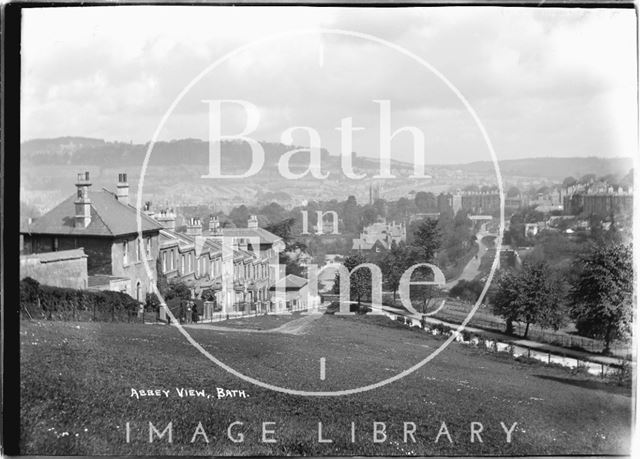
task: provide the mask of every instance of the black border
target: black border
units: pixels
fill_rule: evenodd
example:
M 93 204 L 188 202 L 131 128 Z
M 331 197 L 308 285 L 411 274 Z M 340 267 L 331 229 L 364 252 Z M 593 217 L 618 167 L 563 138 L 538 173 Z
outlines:
M 218 1 L 214 0 L 168 1 L 127 0 L 123 1 L 112 0 L 87 2 L 63 0 L 40 1 L 16 0 L 1 6 L 0 35 L 0 91 L 2 103 L 0 110 L 0 301 L 1 308 L 0 315 L 2 339 L 0 343 L 1 387 L 2 430 L 0 441 L 0 453 L 9 456 L 19 456 L 20 426 L 20 374 L 19 347 L 19 290 L 13 287 L 19 285 L 19 260 L 20 130 L 21 29 L 22 8 L 50 8 L 76 6 L 297 6 L 332 7 L 441 7 L 445 6 L 571 8 L 637 9 L 633 0 L 537 0 L 476 0 L 412 0 L 406 1 L 355 0 L 340 2 L 329 0 L 304 1 L 276 0 Z M 594 457 L 582 455 L 570 455 L 566 457 Z M 616 455 L 601 456 L 597 457 L 625 457 Z M 636 25 L 638 25 L 638 13 L 636 13 Z
M 2 144 L 0 151 L 0 169 L 2 177 L 0 212 L 0 230 L 2 237 L 0 256 L 2 307 L 1 319 L 2 323 L 2 409 L 3 415 L 2 442 L 2 453 L 8 455 L 17 454 L 19 442 L 20 396 L 19 386 L 20 382 L 19 347 L 19 293 L 17 287 L 19 280 L 19 178 L 20 124 L 19 108 L 20 104 L 20 63 L 21 12 L 19 4 L 8 4 L 3 7 L 1 26 L 2 59 L 0 65 L 0 77 L 2 81 L 2 108 L 0 113 Z

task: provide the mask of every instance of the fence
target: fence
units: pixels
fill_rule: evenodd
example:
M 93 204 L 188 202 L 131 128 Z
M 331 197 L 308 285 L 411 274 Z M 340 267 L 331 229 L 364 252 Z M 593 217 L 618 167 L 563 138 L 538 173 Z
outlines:
M 628 378 L 631 373 L 628 366 L 628 362 L 622 361 L 618 364 L 611 364 L 590 360 L 586 358 L 580 358 L 574 355 L 565 355 L 554 353 L 549 350 L 532 349 L 521 345 L 516 345 L 485 337 L 480 334 L 468 332 L 458 332 L 452 328 L 440 323 L 430 323 L 418 319 L 391 313 L 384 314 L 391 319 L 402 322 L 410 327 L 419 327 L 427 333 L 434 335 L 454 335 L 457 342 L 485 349 L 491 352 L 510 354 L 513 358 L 535 360 L 551 365 L 557 365 L 586 372 L 594 376 L 607 377 L 613 376 L 617 378 L 624 377 Z
M 563 347 L 586 351 L 594 353 L 602 352 L 604 348 L 604 343 L 600 340 L 574 335 L 560 331 L 544 330 L 536 326 L 530 325 L 527 338 L 531 340 Z M 477 312 L 472 318 L 468 325 L 483 329 L 504 332 L 506 326 L 504 321 L 497 317 Z M 461 323 L 468 313 L 470 309 L 450 308 L 448 303 L 444 310 L 433 317 L 456 323 Z M 616 355 L 628 358 L 631 357 L 631 349 L 629 344 L 617 342 L 611 345 L 611 352 Z M 526 329 L 526 324 L 519 322 L 514 322 L 513 325 L 515 335 L 523 336 Z M 461 312 L 461 315 L 456 315 L 455 312 Z

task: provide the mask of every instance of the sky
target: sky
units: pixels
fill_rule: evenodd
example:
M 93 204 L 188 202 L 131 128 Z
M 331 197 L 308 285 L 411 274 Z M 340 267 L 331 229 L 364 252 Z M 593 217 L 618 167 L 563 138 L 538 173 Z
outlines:
M 211 117 L 207 100 L 242 100 L 245 104 L 221 103 L 222 134 L 234 135 L 253 127 L 247 135 L 256 140 L 280 141 L 292 127 L 291 143 L 309 146 L 311 130 L 332 154 L 339 154 L 344 141 L 338 128 L 345 117 L 360 129 L 352 132 L 352 150 L 363 156 L 377 157 L 385 142 L 380 138 L 382 101 L 389 101 L 391 133 L 407 126 L 423 133 L 427 163 L 458 163 L 489 159 L 488 149 L 479 127 L 464 101 L 473 109 L 489 137 L 499 159 L 584 156 L 633 157 L 637 152 L 636 32 L 634 10 L 482 7 L 420 8 L 206 7 L 130 6 L 114 7 L 27 9 L 23 17 L 21 139 L 79 136 L 138 143 L 150 141 L 168 109 L 175 103 L 158 135 L 158 140 L 209 138 Z M 392 158 L 411 162 L 416 134 L 402 130 L 390 141 Z M 258 117 L 254 126 L 249 126 L 246 106 L 255 106 Z

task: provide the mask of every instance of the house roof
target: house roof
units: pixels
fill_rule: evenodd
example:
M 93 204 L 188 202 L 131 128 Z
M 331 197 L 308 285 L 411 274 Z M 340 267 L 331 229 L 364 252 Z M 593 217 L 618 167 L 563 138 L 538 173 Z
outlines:
M 298 290 L 304 287 L 308 283 L 307 279 L 291 274 L 289 274 L 283 278 L 282 278 L 271 287 L 270 290 L 274 290 L 278 288 L 283 288 L 286 290 Z
M 101 236 L 115 236 L 134 233 L 138 233 L 137 218 L 137 211 L 135 207 L 124 204 L 116 199 L 116 195 L 108 190 L 90 191 L 89 196 L 91 202 L 91 223 L 85 228 L 78 228 L 74 226 L 75 214 L 75 204 L 76 194 L 72 195 L 47 213 L 20 230 L 24 234 L 35 234 Z M 154 220 L 141 212 L 141 228 L 143 232 L 160 230 L 162 226 Z
M 256 238 L 256 237 L 260 238 L 261 243 L 273 243 L 281 240 L 280 237 L 262 228 L 258 227 L 259 228 L 221 228 L 221 231 L 224 236 L 237 237 L 243 237 L 247 238 L 252 237 Z
M 204 236 L 201 238 L 194 236 L 165 229 L 160 230 L 160 241 L 161 247 L 167 247 L 173 244 L 177 244 L 181 251 L 196 250 L 198 256 L 202 253 L 212 253 L 214 256 L 222 254 L 222 243 L 214 237 L 208 236 Z M 233 256 L 234 260 L 256 260 L 255 254 L 251 251 L 238 248 L 233 248 Z

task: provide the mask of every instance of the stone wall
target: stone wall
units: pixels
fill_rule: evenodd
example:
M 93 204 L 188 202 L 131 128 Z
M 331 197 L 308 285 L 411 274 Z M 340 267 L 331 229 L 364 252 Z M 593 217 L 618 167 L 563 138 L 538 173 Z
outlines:
M 86 289 L 88 276 L 87 263 L 87 257 L 81 249 L 72 252 L 78 252 L 78 256 L 68 257 L 63 256 L 59 259 L 46 258 L 52 254 L 21 255 L 20 259 L 20 279 L 30 277 L 45 285 L 78 289 Z M 55 252 L 64 254 L 65 252 Z

